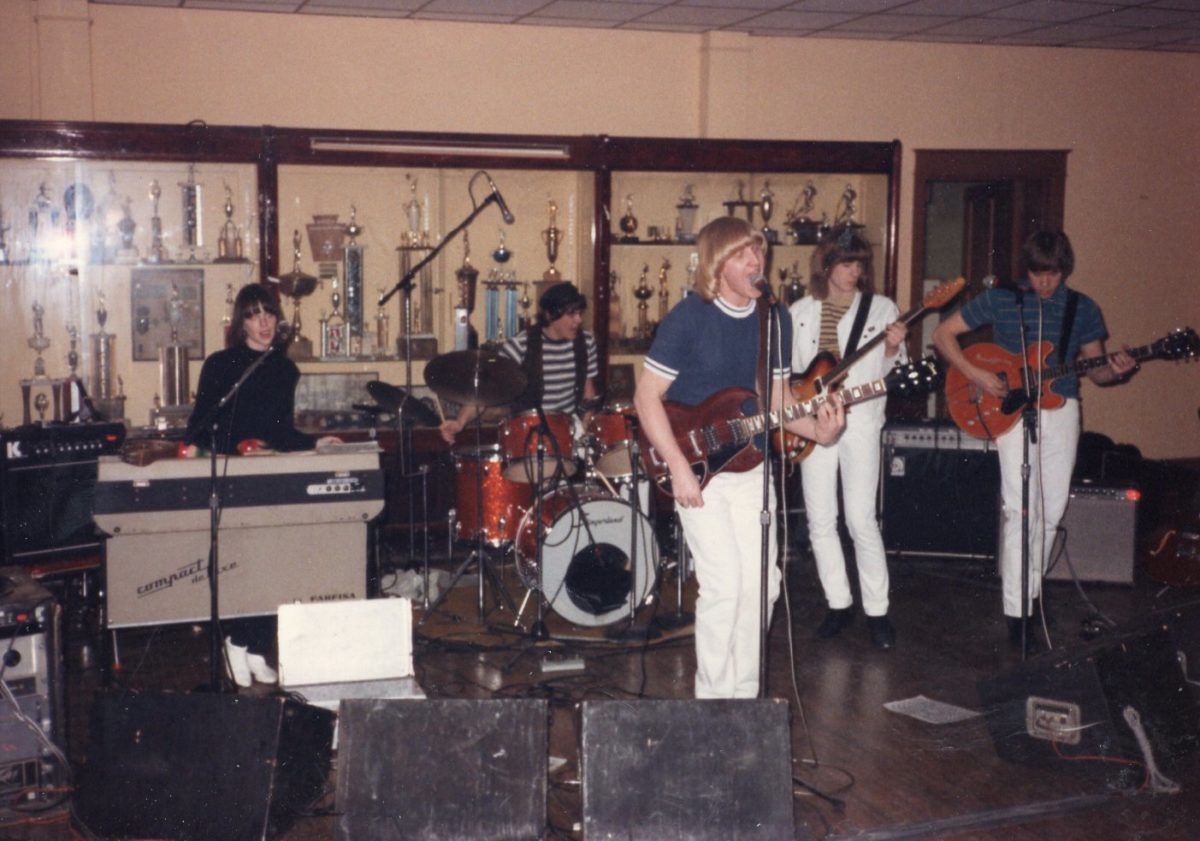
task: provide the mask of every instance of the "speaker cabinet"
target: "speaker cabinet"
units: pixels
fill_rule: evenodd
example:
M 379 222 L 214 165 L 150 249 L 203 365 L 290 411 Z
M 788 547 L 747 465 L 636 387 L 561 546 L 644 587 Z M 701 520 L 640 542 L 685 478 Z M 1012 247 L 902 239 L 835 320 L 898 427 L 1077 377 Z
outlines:
M 1087 483 L 1072 485 L 1069 501 L 1061 526 L 1065 533 L 1064 552 L 1045 574 L 1045 578 L 1055 580 L 1072 580 L 1072 572 L 1077 580 L 1127 584 L 1133 584 L 1138 499 L 1141 494 L 1127 486 L 1104 486 Z
M 778 699 L 682 701 L 584 702 L 582 716 L 583 839 L 623 839 L 647 841 L 733 841 L 737 839 L 790 839 L 794 837 L 788 704 Z
M 479 700 L 386 700 L 346 699 L 340 706 L 337 799 L 340 815 L 335 836 L 342 841 L 383 838 L 526 840 L 544 837 L 546 826 L 548 710 L 545 700 L 527 699 Z
M 1200 708 L 1185 683 L 1169 630 L 1160 626 L 1130 632 L 1072 650 L 1035 657 L 1011 671 L 979 680 L 978 689 L 998 756 L 1008 761 L 1029 765 L 1053 765 L 1107 777 L 1124 788 L 1141 782 L 1142 769 L 1130 765 L 1088 761 L 1070 761 L 1072 757 L 1120 758 L 1143 762 L 1135 733 L 1123 715 L 1128 706 L 1136 711 L 1159 766 L 1169 768 L 1174 760 L 1194 750 L 1199 742 Z
M 994 558 L 998 536 L 1000 485 L 998 454 L 988 443 L 965 435 L 952 426 L 932 424 L 889 424 L 882 433 L 880 504 L 885 550 L 892 555 L 961 558 Z
M 212 694 L 135 694 L 115 692 L 98 696 L 92 710 L 89 746 L 75 801 L 78 817 L 94 832 L 105 836 L 260 841 L 279 837 L 324 790 L 329 770 L 334 713 L 285 699 Z

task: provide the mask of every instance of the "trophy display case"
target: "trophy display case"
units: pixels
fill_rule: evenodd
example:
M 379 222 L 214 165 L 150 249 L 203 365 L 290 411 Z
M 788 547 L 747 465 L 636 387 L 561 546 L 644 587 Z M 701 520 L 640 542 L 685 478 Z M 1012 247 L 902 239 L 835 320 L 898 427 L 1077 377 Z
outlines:
M 249 161 L 189 159 L 199 150 L 188 133 L 146 139 L 98 125 L 92 132 L 73 133 L 71 142 L 96 143 L 89 149 L 63 149 L 63 137 L 24 133 L 22 148 L 12 150 L 8 131 L 0 130 L 5 146 L 0 162 L 0 306 L 7 324 L 0 337 L 0 349 L 10 381 L 0 384 L 0 423 L 6 426 L 94 419 L 123 420 L 132 425 L 182 425 L 190 414 L 191 390 L 205 354 L 223 346 L 226 288 L 259 280 L 260 243 L 259 194 L 256 166 Z
M 77 381 L 107 414 L 140 426 L 149 418 L 179 421 L 204 355 L 224 346 L 232 295 L 248 281 L 277 287 L 295 336 L 289 351 L 304 373 L 371 374 L 398 386 L 421 388 L 429 359 L 477 343 L 499 343 L 530 323 L 542 290 L 555 281 L 571 281 L 589 298 L 588 319 L 599 346 L 602 384 L 611 363 L 635 372 L 657 324 L 689 286 L 698 229 L 721 214 L 749 218 L 771 243 L 769 277 L 785 302 L 800 294 L 808 283 L 810 254 L 821 236 L 843 225 L 861 229 L 876 248 L 876 286 L 895 295 L 900 144 L 419 133 L 283 128 L 0 121 L 0 272 L 6 328 L 0 343 L 11 379 L 0 387 L 0 423 L 64 420 L 78 411 Z

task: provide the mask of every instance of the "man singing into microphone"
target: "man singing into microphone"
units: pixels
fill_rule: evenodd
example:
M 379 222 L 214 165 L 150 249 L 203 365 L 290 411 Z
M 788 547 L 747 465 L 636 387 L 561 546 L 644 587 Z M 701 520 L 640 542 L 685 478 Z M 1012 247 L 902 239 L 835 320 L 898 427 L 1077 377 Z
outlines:
M 692 294 L 676 305 L 659 325 L 637 386 L 635 401 L 643 431 L 670 472 L 670 486 L 689 548 L 693 554 L 699 590 L 695 613 L 696 676 L 694 690 L 696 698 L 750 698 L 758 696 L 760 651 L 762 464 L 743 472 L 719 472 L 703 490 L 675 436 L 690 430 L 672 428 L 663 400 L 696 406 L 724 389 L 736 387 L 762 394 L 767 369 L 772 377 L 772 409 L 796 403 L 787 386 L 792 326 L 776 307 L 757 303 L 762 296 L 765 238 L 745 220 L 723 216 L 704 226 L 697 239 L 700 262 Z M 840 402 L 824 403 L 815 415 L 787 422 L 786 430 L 826 445 L 835 441 L 846 423 Z M 779 593 L 779 574 L 772 515 L 767 599 L 768 611 Z M 769 326 L 772 348 L 770 362 L 760 356 L 760 323 Z M 697 427 L 712 419 L 696 420 Z
M 813 556 L 829 608 L 815 635 L 824 639 L 837 636 L 853 620 L 853 597 L 838 529 L 838 486 L 840 473 L 843 512 L 851 538 L 869 637 L 875 648 L 886 651 L 895 647 L 895 631 L 889 619 L 889 580 L 885 550 L 876 513 L 876 497 L 880 467 L 880 432 L 885 421 L 884 400 L 865 402 L 848 413 L 845 433 L 833 447 L 816 449 L 801 463 L 803 494 Z M 839 361 L 884 332 L 884 341 L 851 366 L 843 383 L 848 387 L 883 378 L 892 366 L 907 362 L 903 344 L 907 331 L 892 300 L 873 293 L 872 248 L 867 241 L 847 228 L 825 242 L 813 253 L 810 293 L 789 308 L 795 336 L 791 360 L 794 370 L 805 372 L 819 353 L 827 352 Z

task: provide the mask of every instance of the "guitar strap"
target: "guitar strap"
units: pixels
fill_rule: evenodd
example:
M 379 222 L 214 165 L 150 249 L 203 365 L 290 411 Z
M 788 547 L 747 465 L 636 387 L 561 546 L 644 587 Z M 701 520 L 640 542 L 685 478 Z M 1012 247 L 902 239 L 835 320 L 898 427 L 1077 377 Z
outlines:
M 860 297 L 860 304 L 854 320 L 847 344 L 843 354 L 843 359 L 848 357 L 856 351 L 864 329 L 866 320 L 872 301 L 873 293 L 865 290 Z
M 1080 295 L 1074 290 L 1068 289 L 1058 350 L 1059 365 L 1067 363 L 1066 354 L 1078 306 Z

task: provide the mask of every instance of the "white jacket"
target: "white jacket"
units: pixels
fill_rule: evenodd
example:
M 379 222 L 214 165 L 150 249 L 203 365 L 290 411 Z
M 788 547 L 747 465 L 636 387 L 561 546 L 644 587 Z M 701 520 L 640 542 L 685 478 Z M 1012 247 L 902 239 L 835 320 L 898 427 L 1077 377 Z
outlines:
M 789 310 L 793 327 L 792 371 L 797 375 L 805 371 L 819 352 L 822 302 L 808 295 L 792 304 Z M 902 344 L 896 357 L 886 358 L 884 342 L 881 342 L 848 370 L 844 385 L 856 385 L 883 378 L 893 366 L 907 363 L 906 348 Z M 882 332 L 899 317 L 899 312 L 895 302 L 884 296 L 875 293 L 872 298 L 869 312 L 858 345 L 859 349 Z M 847 419 L 854 418 L 856 423 L 873 423 L 881 428 L 885 419 L 885 397 L 865 401 L 853 407 Z M 839 348 L 845 350 L 863 293 L 857 292 L 852 304 L 840 321 L 837 330 Z

